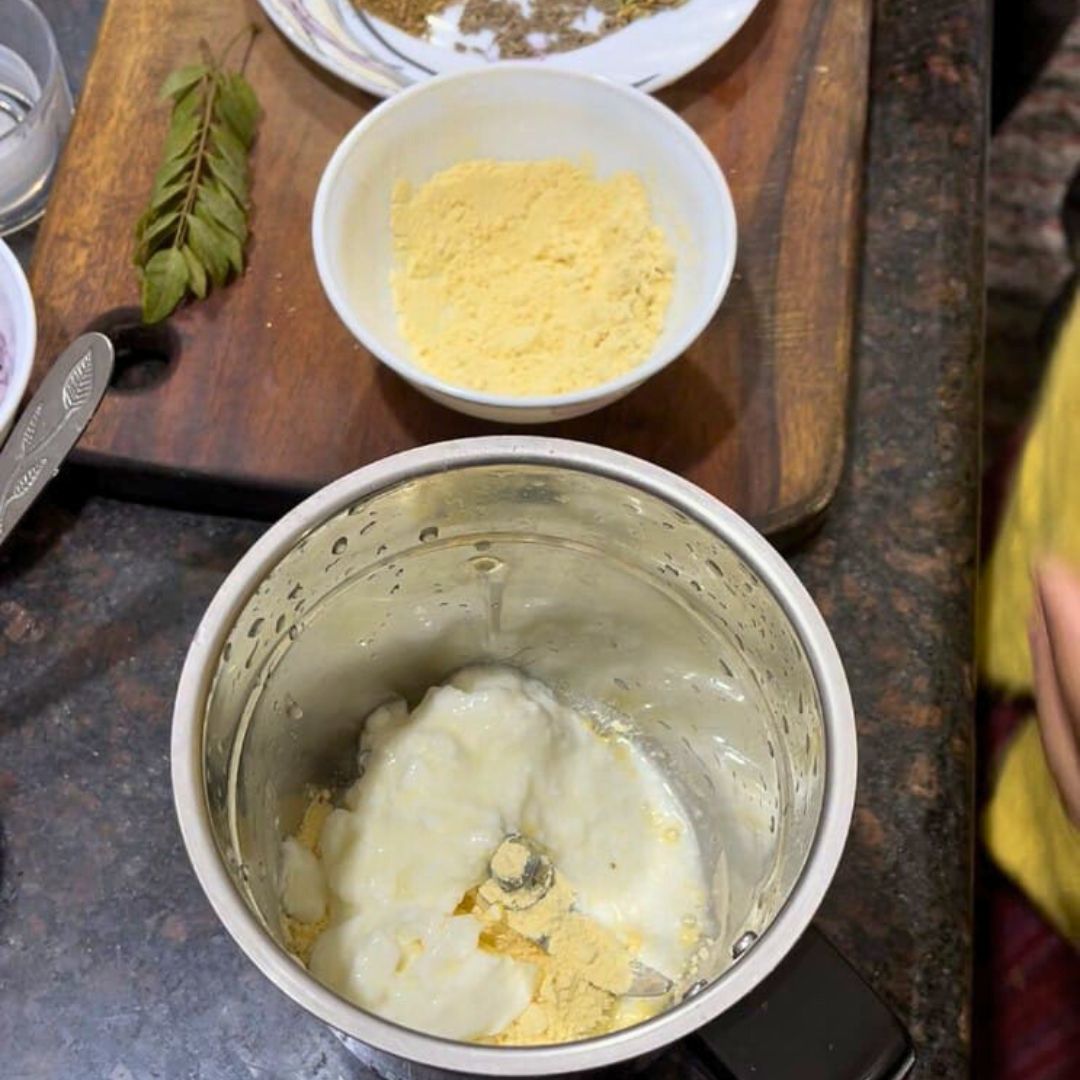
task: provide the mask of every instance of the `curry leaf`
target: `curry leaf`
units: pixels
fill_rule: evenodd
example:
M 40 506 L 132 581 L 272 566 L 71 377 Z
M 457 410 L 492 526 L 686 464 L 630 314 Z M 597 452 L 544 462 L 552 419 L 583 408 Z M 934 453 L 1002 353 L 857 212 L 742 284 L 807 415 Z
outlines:
M 231 193 L 241 206 L 247 205 L 247 181 L 244 171 L 235 167 L 225 158 L 217 155 L 211 155 L 208 162 L 210 170 L 213 174 Z
M 192 214 L 187 221 L 191 248 L 204 266 L 214 286 L 222 286 L 227 279 L 229 268 L 228 252 L 224 248 L 221 231 L 196 214 Z
M 221 157 L 241 173 L 246 169 L 247 157 L 247 149 L 227 125 L 216 123 L 211 128 L 215 148 Z
M 173 71 L 166 79 L 161 89 L 159 99 L 163 101 L 181 96 L 209 73 L 209 69 L 204 64 L 196 64 L 183 67 Z
M 244 267 L 243 250 L 240 240 L 229 231 L 221 230 L 222 242 L 231 269 L 238 275 L 243 273 Z
M 198 115 L 174 117 L 167 135 L 163 152 L 164 162 L 169 163 L 175 159 L 187 156 L 194 148 L 199 135 L 200 123 Z
M 153 250 L 158 241 L 169 235 L 174 228 L 180 217 L 180 212 L 175 210 L 153 220 L 143 231 L 140 238 L 140 243 L 148 249 L 148 253 Z
M 154 186 L 152 190 L 156 191 L 168 185 L 178 178 L 191 164 L 190 160 L 180 157 L 163 163 L 154 175 Z
M 181 250 L 189 271 L 189 283 L 192 293 L 199 299 L 204 298 L 208 290 L 208 281 L 206 271 L 202 263 L 195 254 L 189 245 L 185 245 Z
M 244 213 L 230 194 L 219 186 L 213 186 L 209 183 L 204 183 L 200 186 L 196 208 L 203 208 L 214 221 L 225 228 L 240 241 L 246 240 L 247 226 Z
M 168 76 L 162 87 L 160 99 L 172 101 L 169 126 L 145 210 L 135 224 L 133 261 L 140 271 L 143 319 L 152 323 L 168 316 L 187 294 L 202 299 L 212 286 L 219 287 L 244 269 L 244 245 L 248 237 L 249 152 L 261 112 L 255 95 L 241 71 L 225 71 L 223 64 L 232 42 L 217 59 L 205 43 L 200 43 L 205 63 L 185 65 Z M 248 52 L 256 30 L 250 29 Z
M 158 322 L 172 312 L 184 296 L 188 282 L 188 266 L 181 252 L 174 248 L 166 248 L 155 253 L 148 261 L 143 269 L 142 288 L 142 304 L 144 321 L 148 323 Z
M 188 183 L 183 177 L 161 188 L 156 188 L 152 191 L 149 209 L 152 212 L 164 210 L 169 203 L 175 203 L 182 194 L 186 193 Z
M 250 86 L 241 74 L 221 74 L 218 81 L 217 115 L 223 119 L 246 148 L 251 146 L 260 112 L 257 100 Z

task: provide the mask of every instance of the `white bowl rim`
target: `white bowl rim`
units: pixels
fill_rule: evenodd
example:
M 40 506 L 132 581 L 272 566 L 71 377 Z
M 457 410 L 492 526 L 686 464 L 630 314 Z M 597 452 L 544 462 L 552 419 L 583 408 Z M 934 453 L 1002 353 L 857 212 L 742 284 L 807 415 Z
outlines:
M 377 105 L 346 134 L 331 157 L 320 179 L 312 213 L 312 240 L 318 277 L 338 317 L 369 352 L 407 381 L 453 399 L 497 408 L 526 409 L 566 407 L 622 396 L 681 356 L 700 336 L 714 316 L 731 282 L 738 244 L 737 222 L 730 190 L 721 167 L 695 131 L 679 115 L 646 93 L 599 75 L 554 68 L 538 62 L 516 60 L 434 77 L 411 85 Z M 719 273 L 709 296 L 672 345 L 614 379 L 584 389 L 557 395 L 520 396 L 486 393 L 444 382 L 413 363 L 403 360 L 381 344 L 354 313 L 332 273 L 325 225 L 331 193 L 354 146 L 395 108 L 412 97 L 435 92 L 445 83 L 517 77 L 537 75 L 559 81 L 575 81 L 612 91 L 664 119 L 690 149 L 717 188 L 716 212 L 732 238 Z
M 10 294 L 4 293 L 9 299 L 18 340 L 11 343 L 9 382 L 0 399 L 0 443 L 2 443 L 6 428 L 16 415 L 29 383 L 36 349 L 37 335 L 36 311 L 31 290 L 25 274 L 13 250 L 0 238 L 0 262 L 7 271 L 14 282 L 14 291 Z M 17 324 L 24 321 L 25 327 Z

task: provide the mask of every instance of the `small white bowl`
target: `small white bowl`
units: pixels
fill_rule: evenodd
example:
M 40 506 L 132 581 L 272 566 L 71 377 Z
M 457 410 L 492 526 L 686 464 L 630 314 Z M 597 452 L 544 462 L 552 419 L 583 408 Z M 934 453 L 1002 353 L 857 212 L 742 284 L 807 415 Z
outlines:
M 36 346 L 36 321 L 34 305 L 29 285 L 19 263 L 8 246 L 0 239 L 0 353 L 7 380 L 6 386 L 0 386 L 0 446 L 7 437 L 29 382 Z
M 736 221 L 731 196 L 720 168 L 697 134 L 674 113 L 643 93 L 593 76 L 554 69 L 542 64 L 514 62 L 431 79 L 402 92 L 375 108 L 343 139 L 323 173 L 314 205 L 312 233 L 317 271 L 332 306 L 355 337 L 372 353 L 428 397 L 469 415 L 505 422 L 540 423 L 586 414 L 622 397 L 683 353 L 707 326 L 728 287 L 736 256 Z M 515 161 L 560 158 L 592 163 L 601 179 L 623 169 L 636 173 L 645 185 L 653 214 L 675 256 L 675 279 L 664 328 L 650 356 L 626 374 L 600 385 L 562 395 L 522 397 L 484 393 L 449 384 L 417 366 L 399 332 L 389 279 L 394 260 L 390 222 L 391 191 L 400 178 L 417 185 L 460 161 L 480 158 Z

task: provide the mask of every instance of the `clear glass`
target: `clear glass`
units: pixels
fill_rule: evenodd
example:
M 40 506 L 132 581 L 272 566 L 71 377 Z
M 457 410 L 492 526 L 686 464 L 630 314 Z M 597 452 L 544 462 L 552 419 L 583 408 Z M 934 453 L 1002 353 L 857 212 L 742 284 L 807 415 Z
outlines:
M 37 219 L 44 210 L 59 154 L 71 122 L 73 106 L 66 75 L 49 23 L 31 0 L 0 0 L 0 236 L 10 234 Z

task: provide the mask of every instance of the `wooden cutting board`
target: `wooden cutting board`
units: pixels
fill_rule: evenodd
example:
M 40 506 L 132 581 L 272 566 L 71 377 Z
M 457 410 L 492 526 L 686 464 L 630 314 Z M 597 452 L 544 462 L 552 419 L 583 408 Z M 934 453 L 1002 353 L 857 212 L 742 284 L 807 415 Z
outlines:
M 169 361 L 128 371 L 127 385 L 111 390 L 80 445 L 77 458 L 130 489 L 155 497 L 221 501 L 238 510 L 277 507 L 366 462 L 417 444 L 501 430 L 430 403 L 363 351 L 340 324 L 318 285 L 309 238 L 310 211 L 319 176 L 338 141 L 376 101 L 321 71 L 285 42 L 249 0 L 110 0 L 35 253 L 31 276 L 40 322 L 37 378 L 66 342 L 90 326 L 115 328 L 138 301 L 130 231 L 149 190 L 168 116 L 155 97 L 168 71 L 195 56 L 199 37 L 221 44 L 248 20 L 263 25 L 246 72 L 266 109 L 253 159 L 253 240 L 243 280 L 174 315 L 156 352 Z M 870 21 L 870 0 L 763 0 L 748 24 L 711 62 L 659 95 L 701 134 L 727 173 L 739 217 L 740 253 L 733 284 L 716 319 L 688 354 L 620 403 L 590 416 L 535 431 L 613 446 L 659 463 L 694 480 L 771 533 L 792 529 L 827 507 L 842 469 L 855 290 Z

